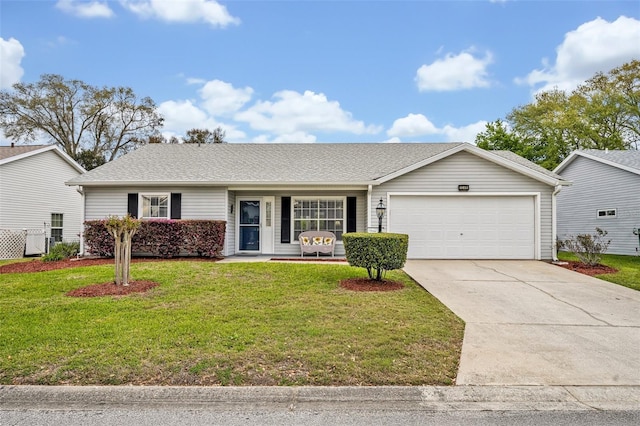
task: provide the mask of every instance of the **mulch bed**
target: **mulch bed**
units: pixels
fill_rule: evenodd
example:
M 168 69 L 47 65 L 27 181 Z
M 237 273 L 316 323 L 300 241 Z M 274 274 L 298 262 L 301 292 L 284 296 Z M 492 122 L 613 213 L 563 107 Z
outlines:
M 142 293 L 159 285 L 158 283 L 144 280 L 137 281 L 130 281 L 128 286 L 117 285 L 113 282 L 109 282 L 100 284 L 96 284 L 80 288 L 67 292 L 66 295 L 72 297 L 90 297 L 113 296 L 122 296 L 134 293 Z
M 346 262 L 346 258 L 324 257 L 303 257 L 283 258 L 275 257 L 270 259 L 272 261 L 311 261 L 315 262 L 319 261 L 324 262 Z
M 45 262 L 40 259 L 35 259 L 30 261 L 18 262 L 0 266 L 0 273 L 21 273 L 42 272 L 77 267 L 103 265 L 107 264 L 114 265 L 114 258 L 82 258 L 80 259 L 68 259 L 59 261 Z M 170 260 L 175 261 L 197 261 L 214 262 L 219 259 L 212 258 L 201 258 L 189 257 L 183 258 L 181 257 L 168 259 L 156 258 L 148 258 L 142 257 L 132 259 L 132 263 L 145 262 L 157 262 Z
M 587 275 L 592 276 L 604 274 L 609 274 L 618 272 L 618 270 L 604 265 L 600 265 L 591 266 L 575 261 L 566 261 L 566 264 L 556 264 L 558 266 L 581 273 Z
M 348 279 L 340 280 L 340 286 L 346 289 L 354 291 L 391 291 L 403 289 L 405 285 L 401 282 L 391 281 L 387 280 L 377 281 L 366 278 L 352 278 Z

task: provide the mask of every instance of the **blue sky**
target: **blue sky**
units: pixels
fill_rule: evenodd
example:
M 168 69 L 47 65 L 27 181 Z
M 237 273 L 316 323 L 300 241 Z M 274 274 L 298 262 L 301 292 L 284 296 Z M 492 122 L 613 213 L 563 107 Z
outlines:
M 0 87 L 5 90 L 17 81 L 36 82 L 42 73 L 55 73 L 99 86 L 129 86 L 140 96 L 151 96 L 165 118 L 164 135 L 183 135 L 188 128 L 224 128 L 229 142 L 424 142 L 473 141 L 487 122 L 502 118 L 515 107 L 531 102 L 534 92 L 554 87 L 571 89 L 598 71 L 605 72 L 632 59 L 640 59 L 640 3 L 636 1 L 263 1 L 158 0 L 86 1 L 64 0 L 0 0 Z M 1 144 L 9 142 L 0 135 Z

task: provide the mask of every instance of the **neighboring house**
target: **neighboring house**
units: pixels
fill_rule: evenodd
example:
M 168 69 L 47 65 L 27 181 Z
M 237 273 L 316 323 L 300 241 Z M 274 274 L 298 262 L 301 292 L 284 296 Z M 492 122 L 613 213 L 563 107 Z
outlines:
M 606 239 L 610 239 L 611 243 L 607 252 L 613 254 L 633 255 L 638 254 L 639 237 L 633 231 L 640 232 L 640 196 L 638 192 L 640 185 L 640 150 L 583 150 L 572 152 L 554 171 L 564 178 L 573 182 L 573 186 L 565 189 L 558 195 L 558 237 L 564 240 L 568 235 L 594 234 L 597 227 L 609 232 Z
M 86 171 L 81 166 L 54 145 L 27 145 L 15 146 L 0 146 L 0 228 L 8 232 L 20 231 L 24 229 L 33 230 L 36 234 L 44 230 L 47 238 L 52 237 L 57 241 L 78 241 L 82 226 L 82 211 L 81 196 L 75 188 L 65 185 L 66 181 L 77 177 Z M 36 254 L 44 251 L 44 244 L 38 243 L 41 239 L 37 237 L 39 241 L 33 241 L 34 246 L 28 243 L 27 254 Z
M 375 209 L 381 199 L 386 207 L 383 223 L 384 232 L 409 233 L 409 258 L 550 259 L 554 257 L 554 192 L 565 183 L 559 176 L 509 152 L 489 152 L 466 143 L 342 144 L 155 144 L 146 146 L 71 180 L 66 184 L 80 186 L 84 196 L 84 217 L 88 220 L 130 213 L 140 218 L 211 219 L 228 221 L 224 254 L 265 254 L 283 256 L 300 255 L 297 236 L 306 229 L 329 230 L 337 235 L 336 255 L 343 255 L 342 234 L 346 232 L 376 232 L 378 225 Z

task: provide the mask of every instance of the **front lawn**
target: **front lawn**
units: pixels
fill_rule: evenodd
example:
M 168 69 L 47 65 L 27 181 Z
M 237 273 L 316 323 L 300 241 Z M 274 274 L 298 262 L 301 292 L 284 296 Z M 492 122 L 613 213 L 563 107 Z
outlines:
M 49 384 L 242 385 L 445 385 L 454 383 L 459 360 L 464 323 L 402 272 L 391 272 L 388 278 L 405 282 L 405 289 L 388 292 L 353 292 L 339 287 L 339 280 L 355 276 L 366 276 L 366 271 L 348 266 L 274 263 L 230 263 L 168 261 L 132 264 L 133 279 L 156 281 L 161 285 L 146 293 L 121 297 L 75 298 L 64 296 L 71 289 L 113 280 L 113 266 L 96 266 L 27 274 L 0 274 L 0 384 Z
M 612 274 L 595 275 L 597 278 L 621 285 L 640 291 L 640 257 L 636 256 L 629 256 L 605 254 L 602 258 L 601 264 L 617 269 L 618 273 Z M 565 252 L 558 252 L 559 260 L 568 260 L 577 261 L 578 259 L 573 254 Z

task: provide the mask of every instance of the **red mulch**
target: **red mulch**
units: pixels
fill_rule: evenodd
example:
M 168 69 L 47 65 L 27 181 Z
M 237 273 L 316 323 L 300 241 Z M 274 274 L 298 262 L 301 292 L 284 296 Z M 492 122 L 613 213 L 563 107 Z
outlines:
M 304 257 L 282 258 L 274 258 L 269 259 L 275 261 L 310 261 L 339 262 L 346 262 L 346 258 L 324 257 Z
M 100 284 L 96 284 L 76 289 L 68 292 L 66 295 L 72 297 L 87 297 L 114 296 L 121 296 L 133 293 L 142 293 L 159 285 L 158 283 L 144 280 L 137 281 L 131 281 L 128 286 L 117 285 L 113 282 L 109 282 Z
M 62 269 L 77 267 L 88 266 L 103 265 L 107 264 L 114 265 L 114 258 L 90 258 L 84 259 L 68 259 L 59 261 L 45 262 L 40 259 L 35 259 L 30 261 L 18 262 L 0 266 L 0 273 L 20 273 L 41 272 Z M 214 262 L 219 259 L 205 258 L 197 258 L 173 258 L 169 259 L 155 258 L 133 258 L 131 263 L 146 262 L 155 262 L 171 260 L 176 261 L 184 260 L 187 261 L 205 261 Z
M 351 278 L 349 279 L 340 280 L 340 286 L 346 289 L 354 291 L 388 291 L 399 290 L 405 287 L 402 282 L 390 281 L 387 280 L 377 281 L 366 278 Z
M 587 275 L 592 276 L 604 274 L 609 274 L 618 272 L 618 270 L 604 265 L 600 265 L 591 266 L 575 261 L 567 261 L 567 264 L 556 264 L 559 266 Z

